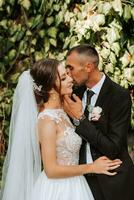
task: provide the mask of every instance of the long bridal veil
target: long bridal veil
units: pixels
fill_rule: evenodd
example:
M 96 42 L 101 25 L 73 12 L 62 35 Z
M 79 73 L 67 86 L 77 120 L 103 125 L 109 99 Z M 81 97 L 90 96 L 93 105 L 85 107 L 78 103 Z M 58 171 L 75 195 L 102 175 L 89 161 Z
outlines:
M 30 75 L 30 71 L 26 71 L 20 76 L 19 81 L 14 94 L 12 111 L 10 127 L 9 138 L 9 144 L 7 153 L 3 168 L 2 189 L 1 193 L 2 200 L 30 200 L 31 190 L 32 192 L 33 185 L 41 170 L 41 162 L 36 127 L 37 120 L 37 116 L 38 112 L 33 89 L 33 81 Z

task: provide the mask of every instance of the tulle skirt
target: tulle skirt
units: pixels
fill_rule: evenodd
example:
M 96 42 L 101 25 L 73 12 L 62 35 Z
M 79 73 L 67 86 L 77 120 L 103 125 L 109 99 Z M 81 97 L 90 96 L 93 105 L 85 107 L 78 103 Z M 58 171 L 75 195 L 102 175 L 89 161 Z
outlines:
M 56 179 L 52 179 L 48 178 L 44 172 L 45 171 L 43 171 L 38 178 L 38 179 L 35 184 L 34 187 L 31 200 L 94 200 L 94 198 L 88 185 L 84 176 L 77 176 L 69 178 Z

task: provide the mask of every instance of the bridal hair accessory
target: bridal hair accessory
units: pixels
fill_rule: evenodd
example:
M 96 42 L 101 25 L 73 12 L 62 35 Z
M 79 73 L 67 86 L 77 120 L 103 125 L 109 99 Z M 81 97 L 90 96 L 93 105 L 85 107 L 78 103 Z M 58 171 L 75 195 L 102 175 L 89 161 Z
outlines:
M 98 121 L 101 116 L 102 110 L 102 108 L 98 106 L 94 107 L 90 105 L 88 106 L 89 116 L 89 120 L 92 121 Z
M 40 92 L 41 92 L 42 86 L 43 85 L 40 85 L 38 86 L 33 79 L 33 86 L 34 90 L 36 90 Z

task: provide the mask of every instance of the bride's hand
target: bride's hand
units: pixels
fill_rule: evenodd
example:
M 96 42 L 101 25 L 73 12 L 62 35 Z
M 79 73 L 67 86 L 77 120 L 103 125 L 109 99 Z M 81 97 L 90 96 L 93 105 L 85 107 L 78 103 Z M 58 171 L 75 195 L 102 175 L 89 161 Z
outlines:
M 106 157 L 107 156 L 103 156 L 99 158 L 93 162 L 92 167 L 93 173 L 100 174 L 104 174 L 112 176 L 117 174 L 117 172 L 111 172 L 111 170 L 113 170 L 117 168 L 121 165 L 122 161 L 119 159 L 111 160 Z

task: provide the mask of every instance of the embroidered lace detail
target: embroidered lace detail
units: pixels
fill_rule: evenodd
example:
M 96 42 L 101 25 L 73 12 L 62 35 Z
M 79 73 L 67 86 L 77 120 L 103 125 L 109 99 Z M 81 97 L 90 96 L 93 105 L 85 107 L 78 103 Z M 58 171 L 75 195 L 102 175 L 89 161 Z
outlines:
M 56 145 L 57 159 L 57 163 L 61 165 L 74 165 L 78 164 L 79 160 L 79 151 L 81 146 L 82 140 L 77 134 L 76 135 L 75 129 L 66 113 L 61 109 L 45 109 L 44 111 L 39 114 L 38 118 L 44 119 L 43 118 L 48 116 L 57 123 L 58 129 L 59 127 L 60 132 L 59 136 L 57 138 Z
M 75 130 L 73 128 L 67 127 L 65 131 L 64 132 L 63 136 L 60 137 L 57 141 L 57 162 L 62 165 L 73 165 L 78 164 L 79 158 L 79 152 L 82 140 L 81 139 L 75 132 Z
M 58 123 L 63 120 L 61 119 L 64 118 L 67 120 L 69 120 L 66 118 L 68 118 L 66 114 L 63 109 L 45 109 L 43 112 L 39 113 L 38 118 L 39 120 L 41 118 L 42 119 L 46 116 L 52 117 L 50 118 L 55 121 L 57 123 Z

